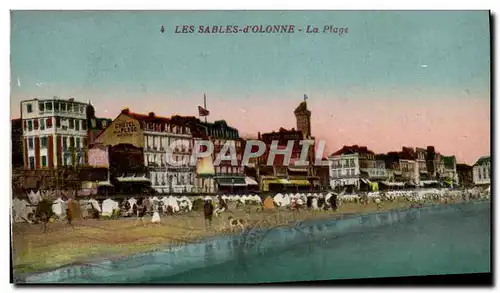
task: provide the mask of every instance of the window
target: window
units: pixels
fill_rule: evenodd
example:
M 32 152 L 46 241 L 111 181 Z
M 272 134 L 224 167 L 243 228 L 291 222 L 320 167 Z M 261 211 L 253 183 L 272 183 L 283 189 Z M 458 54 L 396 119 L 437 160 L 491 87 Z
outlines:
M 41 118 L 43 119 L 40 119 L 40 130 L 45 130 L 45 119 Z
M 47 111 L 51 111 L 53 110 L 53 106 L 52 102 L 47 102 L 45 106 Z
M 43 155 L 42 157 L 41 155 L 41 167 L 46 167 L 47 165 L 47 156 Z
M 61 127 L 61 121 L 60 117 L 56 117 L 55 120 L 56 118 L 56 127 L 59 128 Z
M 67 150 L 67 141 L 66 137 L 63 136 L 61 139 L 62 139 L 63 150 Z
M 75 141 L 71 136 L 70 138 L 70 149 L 73 149 L 75 146 Z
M 34 129 L 37 130 L 38 130 L 39 126 L 38 119 L 34 119 Z
M 34 147 L 34 145 L 33 138 L 29 138 L 28 141 L 28 147 L 29 149 L 33 149 Z
M 59 111 L 60 109 L 60 103 L 56 101 L 55 103 L 54 101 L 54 109 L 55 111 Z
M 75 130 L 79 131 L 80 129 L 80 120 L 79 119 L 75 119 Z
M 48 138 L 46 137 L 41 137 L 40 140 L 41 148 L 46 148 L 48 145 Z
M 87 128 L 86 120 L 82 120 L 82 122 L 81 126 L 82 130 L 86 130 Z
M 67 107 L 65 103 L 61 103 L 60 106 L 60 110 L 64 112 L 67 111 Z
M 26 105 L 27 111 L 28 113 L 32 113 L 33 111 L 33 107 L 31 103 L 29 103 Z
M 487 172 L 488 172 L 487 175 L 488 173 L 488 178 L 491 178 L 491 169 L 488 169 Z
M 28 120 L 28 131 L 32 131 L 33 129 L 33 124 L 32 120 Z
M 31 169 L 35 169 L 35 158 L 33 157 L 29 157 L 29 168 Z
M 43 102 L 39 102 L 39 110 L 40 112 L 44 112 L 45 110 L 45 104 Z
M 79 149 L 81 148 L 80 142 L 80 138 L 78 137 L 77 136 L 76 141 L 75 145 L 76 143 L 76 148 Z
M 74 119 L 70 118 L 69 121 L 69 129 L 74 129 L 75 127 Z

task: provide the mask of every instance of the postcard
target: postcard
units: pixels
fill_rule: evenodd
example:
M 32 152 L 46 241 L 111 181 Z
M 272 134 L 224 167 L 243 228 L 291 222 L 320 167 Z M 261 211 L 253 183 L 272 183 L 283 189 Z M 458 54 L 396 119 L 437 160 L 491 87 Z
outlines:
M 490 11 L 38 11 L 11 11 L 11 93 L 10 100 L 12 140 L 11 251 L 14 283 L 91 284 L 367 284 L 491 284 L 491 132 Z

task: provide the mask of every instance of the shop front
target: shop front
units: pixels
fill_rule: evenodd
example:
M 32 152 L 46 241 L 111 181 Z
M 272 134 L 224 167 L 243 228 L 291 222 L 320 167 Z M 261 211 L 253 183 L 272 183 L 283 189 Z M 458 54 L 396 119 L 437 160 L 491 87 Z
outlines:
M 247 189 L 247 184 L 244 176 L 219 176 L 215 178 L 215 180 L 217 184 L 218 190 L 219 193 L 234 194 L 239 194 L 244 193 Z

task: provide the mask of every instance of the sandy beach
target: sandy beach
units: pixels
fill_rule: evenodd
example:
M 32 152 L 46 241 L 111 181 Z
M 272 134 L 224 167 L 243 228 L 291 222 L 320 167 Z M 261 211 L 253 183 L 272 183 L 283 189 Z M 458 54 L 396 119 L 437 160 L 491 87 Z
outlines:
M 164 248 L 169 245 L 180 245 L 199 240 L 204 237 L 213 236 L 229 232 L 221 230 L 227 226 L 227 218 L 231 216 L 237 219 L 245 219 L 250 227 L 270 227 L 284 225 L 293 225 L 299 221 L 342 217 L 348 214 L 357 213 L 364 213 L 377 211 L 377 206 L 373 203 L 363 205 L 351 203 L 341 205 L 337 212 L 329 211 L 312 211 L 302 210 L 298 213 L 286 210 L 274 211 L 257 211 L 257 206 L 250 206 L 245 209 L 232 210 L 222 214 L 220 218 L 214 217 L 212 229 L 206 229 L 202 211 L 192 211 L 186 214 L 162 217 L 161 224 L 152 224 L 149 218 L 145 218 L 145 227 L 135 218 L 125 218 L 110 220 L 82 220 L 74 222 L 73 228 L 64 222 L 55 222 L 49 225 L 49 230 L 42 234 L 40 225 L 21 224 L 15 223 L 12 229 L 12 235 L 14 275 L 45 270 L 73 263 L 84 262 L 96 259 L 117 257 Z M 381 210 L 403 209 L 410 207 L 410 203 L 403 200 L 398 200 L 393 202 L 384 202 Z M 454 202 L 458 202 L 462 199 L 456 198 Z

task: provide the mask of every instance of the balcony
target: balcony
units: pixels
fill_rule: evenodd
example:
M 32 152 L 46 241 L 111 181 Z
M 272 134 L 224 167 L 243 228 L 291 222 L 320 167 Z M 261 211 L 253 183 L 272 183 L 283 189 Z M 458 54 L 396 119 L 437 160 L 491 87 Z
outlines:
M 331 174 L 330 179 L 338 179 L 355 178 L 359 178 L 360 176 L 359 174 L 351 175 L 346 174 L 342 174 L 340 175 L 332 175 Z

